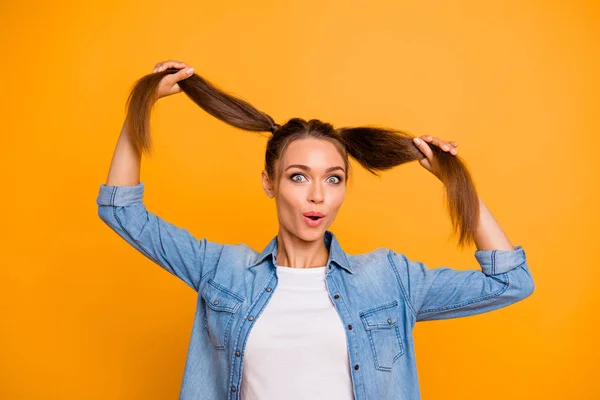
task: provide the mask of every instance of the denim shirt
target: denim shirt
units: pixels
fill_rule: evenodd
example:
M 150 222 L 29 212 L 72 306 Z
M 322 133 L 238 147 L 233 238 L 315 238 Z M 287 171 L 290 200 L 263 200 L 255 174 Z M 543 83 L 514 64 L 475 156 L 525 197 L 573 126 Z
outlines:
M 412 332 L 416 322 L 469 316 L 495 310 L 515 303 L 529 296 L 534 291 L 534 284 L 522 246 L 514 246 L 514 250 L 476 250 L 474 255 L 482 270 L 454 270 L 447 267 L 430 268 L 388 248 L 379 248 L 364 254 L 346 254 L 332 231 L 327 230 L 324 235 L 324 242 L 329 251 L 325 282 L 330 297 L 345 328 L 354 396 L 358 400 L 384 399 L 409 400 L 421 399 Z M 179 278 L 198 293 L 192 332 L 180 390 L 179 400 L 220 399 L 239 399 L 245 345 L 252 328 L 277 288 L 277 241 L 275 236 L 260 253 L 244 244 L 223 244 L 196 238 L 186 229 L 173 225 L 147 210 L 143 202 L 144 182 L 134 186 L 109 186 L 101 184 L 97 200 L 99 217 L 124 240 L 152 261 Z

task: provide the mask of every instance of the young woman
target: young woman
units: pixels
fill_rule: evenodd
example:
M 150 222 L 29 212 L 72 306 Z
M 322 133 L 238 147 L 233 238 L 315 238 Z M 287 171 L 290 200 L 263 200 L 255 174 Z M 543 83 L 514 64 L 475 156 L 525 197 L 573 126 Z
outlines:
M 415 138 L 398 130 L 370 127 L 336 128 L 325 122 L 292 118 L 282 126 L 244 101 L 222 91 L 191 72 L 186 63 L 171 60 L 156 64 L 154 71 L 137 82 L 128 100 L 128 113 L 113 156 L 106 184 L 101 184 L 97 200 L 99 217 L 130 245 L 198 292 L 198 301 L 179 399 L 341 399 L 420 399 L 412 330 L 417 321 L 464 317 L 502 308 L 528 297 L 535 289 L 522 246 L 513 246 L 477 194 L 467 169 L 457 155 L 457 143 L 426 136 Z M 147 210 L 143 202 L 144 183 L 140 181 L 141 154 L 150 150 L 149 113 L 156 99 L 183 91 L 210 114 L 237 128 L 258 132 L 270 132 L 261 184 L 268 197 L 274 198 L 280 230 L 260 253 L 243 244 L 222 244 L 196 237 Z M 332 231 L 328 231 L 344 201 L 349 173 L 349 154 L 372 173 L 415 160 L 444 184 L 453 225 L 460 235 L 460 244 L 474 243 L 477 248 L 474 255 L 482 270 L 455 270 L 447 267 L 430 268 L 388 248 L 380 248 L 364 254 L 346 254 Z

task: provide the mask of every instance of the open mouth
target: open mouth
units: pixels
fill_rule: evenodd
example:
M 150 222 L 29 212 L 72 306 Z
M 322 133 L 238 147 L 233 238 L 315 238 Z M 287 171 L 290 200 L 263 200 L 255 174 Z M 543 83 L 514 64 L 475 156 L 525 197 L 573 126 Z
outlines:
M 324 219 L 325 215 L 324 215 L 320 212 L 312 211 L 308 211 L 310 212 L 303 213 L 303 217 L 304 221 L 307 225 L 312 227 L 316 227 L 320 225 Z

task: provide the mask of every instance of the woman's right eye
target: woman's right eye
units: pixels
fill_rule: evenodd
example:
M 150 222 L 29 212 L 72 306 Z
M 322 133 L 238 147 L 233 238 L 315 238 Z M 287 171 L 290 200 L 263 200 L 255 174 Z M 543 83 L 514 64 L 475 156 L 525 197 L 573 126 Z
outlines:
M 297 176 L 302 177 L 304 176 L 301 174 L 294 174 L 290 177 L 292 181 L 297 182 L 302 182 L 301 180 L 293 179 Z

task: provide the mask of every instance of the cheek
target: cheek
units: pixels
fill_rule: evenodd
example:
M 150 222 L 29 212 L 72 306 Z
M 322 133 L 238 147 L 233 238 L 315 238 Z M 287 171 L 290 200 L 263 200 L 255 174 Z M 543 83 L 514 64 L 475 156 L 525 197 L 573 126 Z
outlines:
M 282 201 L 284 201 L 288 204 L 297 204 L 306 198 L 307 191 L 307 187 L 302 185 L 294 185 L 287 182 L 283 182 L 285 183 L 281 183 L 280 190 L 279 194 Z
M 280 191 L 278 199 L 278 207 L 281 214 L 292 214 L 296 212 L 301 209 L 301 204 L 302 192 L 297 188 L 291 188 L 287 187 Z
M 346 192 L 345 189 L 343 190 L 338 190 L 332 193 L 332 194 L 331 198 L 333 207 L 338 208 L 342 205 L 345 199 Z

